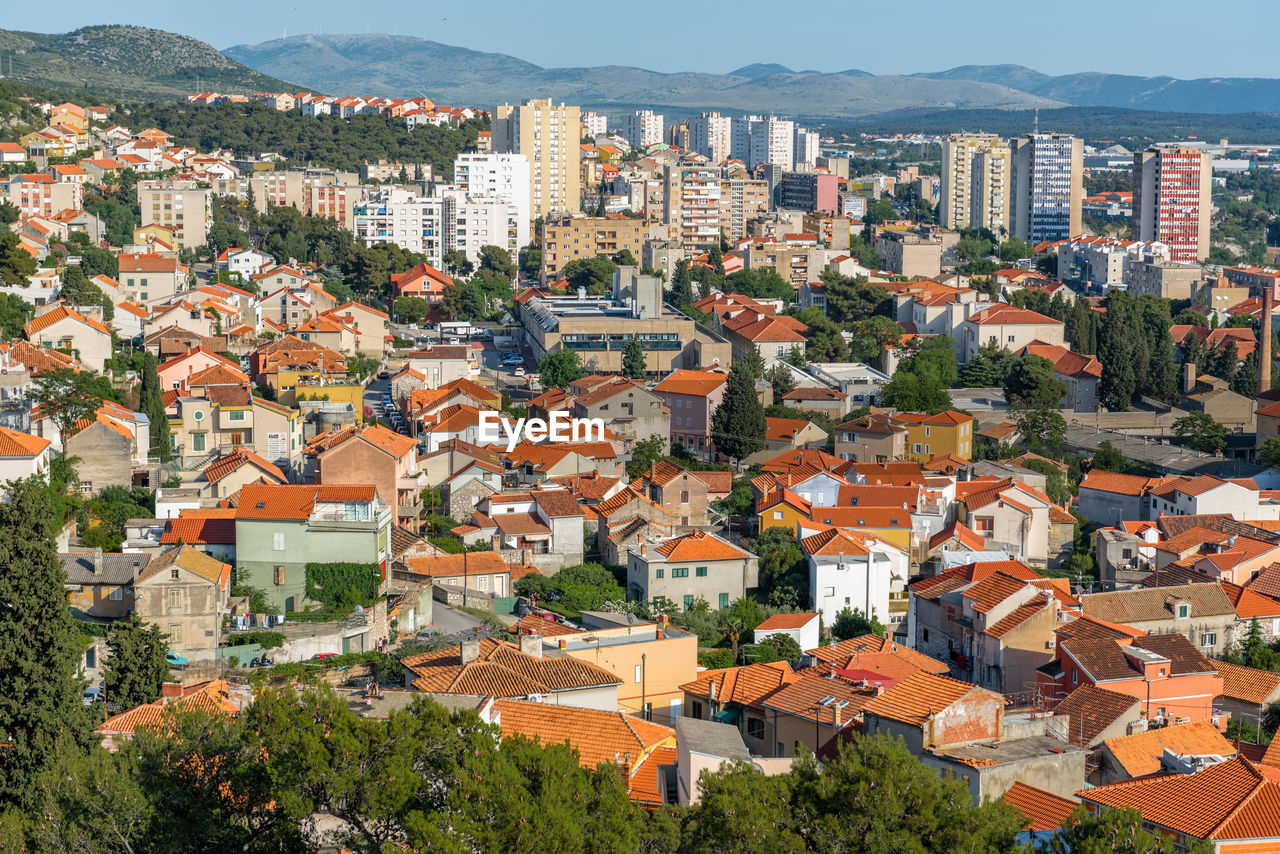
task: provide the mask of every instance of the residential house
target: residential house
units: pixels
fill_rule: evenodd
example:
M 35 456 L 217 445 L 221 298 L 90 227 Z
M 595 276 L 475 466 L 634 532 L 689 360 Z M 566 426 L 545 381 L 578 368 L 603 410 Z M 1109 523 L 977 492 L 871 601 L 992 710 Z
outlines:
M 13 480 L 20 480 L 49 473 L 51 440 L 0 426 L 0 492 L 4 491 L 4 483 Z
M 250 378 L 241 371 L 239 363 L 206 349 L 202 346 L 195 346 L 183 355 L 165 361 L 156 368 L 161 390 L 176 389 L 190 390 L 192 377 L 196 378 L 198 383 L 218 385 L 233 384 L 247 384 Z M 215 374 L 208 374 L 209 370 L 217 367 L 223 370 Z
M 971 459 L 973 439 L 973 417 L 952 410 L 932 415 L 921 413 L 899 413 L 892 417 L 892 423 L 905 428 L 907 432 L 905 442 L 907 459 L 919 463 L 923 463 L 934 457 L 951 455 L 967 461 Z
M 425 481 L 418 472 L 416 454 L 417 445 L 414 439 L 391 431 L 381 426 L 362 427 L 349 427 L 316 436 L 303 452 L 309 462 L 307 468 L 316 483 L 327 485 L 352 484 L 374 484 L 380 496 L 395 497 L 394 509 L 397 525 L 418 531 L 423 508 L 421 496 Z
M 535 699 L 550 706 L 566 706 L 612 712 L 617 712 L 619 678 L 602 667 L 566 656 L 544 657 L 542 640 L 539 636 L 521 637 L 519 645 L 487 638 L 466 641 L 440 650 L 409 656 L 401 660 L 406 670 L 406 687 L 438 694 L 458 694 L 506 699 Z
M 281 469 L 252 451 L 242 447 L 238 447 L 210 464 L 202 470 L 196 482 L 201 485 L 202 492 L 209 497 L 219 499 L 228 499 L 238 494 L 242 486 L 258 483 L 276 485 L 288 483 L 288 479 Z
M 816 648 L 820 642 L 819 629 L 821 621 L 819 612 L 806 612 L 802 613 L 784 613 L 771 616 L 754 628 L 754 637 L 757 642 L 774 635 L 784 635 L 796 641 L 800 650 L 808 650 Z
M 762 459 L 772 457 L 780 451 L 793 450 L 806 447 L 814 447 L 821 448 L 826 442 L 828 434 L 811 421 L 804 419 L 766 417 L 766 448 L 759 453 Z
M 144 320 L 143 332 L 148 338 L 156 333 L 175 327 L 199 338 L 209 338 L 214 336 L 216 325 L 214 319 L 201 307 L 185 299 L 179 299 L 170 303 L 153 305 L 149 316 Z
M 1199 720 L 1192 722 L 1163 726 L 1112 738 L 1103 742 L 1100 752 L 1100 781 L 1102 785 L 1189 768 L 1193 769 L 1232 758 L 1237 753 L 1236 749 L 1209 720 Z
M 210 556 L 225 562 L 234 563 L 236 555 L 236 524 L 235 519 L 237 511 L 235 507 L 218 507 L 214 508 L 187 508 L 180 511 L 178 516 L 167 519 L 160 540 L 161 547 L 183 544 L 188 545 Z
M 1079 747 L 1096 749 L 1109 739 L 1116 738 L 1144 729 L 1147 724 L 1141 713 L 1141 701 L 1135 697 L 1086 683 L 1078 687 L 1053 707 L 1053 714 L 1066 717 L 1068 722 L 1066 736 L 1069 742 Z
M 1159 483 L 1159 479 L 1117 473 L 1098 469 L 1091 469 L 1079 484 L 1078 507 L 1080 514 L 1097 525 L 1118 525 L 1127 520 L 1147 519 L 1145 504 L 1148 490 Z
M 1234 664 L 1224 661 L 1216 661 L 1216 665 L 1223 682 L 1223 694 L 1215 702 L 1215 707 L 1219 707 L 1237 721 L 1243 730 L 1250 726 L 1260 727 L 1262 717 L 1269 706 L 1280 700 L 1280 673 Z
M 904 598 L 909 574 L 907 550 L 878 536 L 866 532 L 801 522 L 798 526 L 797 539 L 808 564 L 809 582 L 813 602 L 828 625 L 833 625 L 838 614 L 846 608 L 857 610 L 870 618 L 892 620 L 892 615 L 902 611 L 893 604 Z
M 323 316 L 333 318 L 354 329 L 356 334 L 355 349 L 360 354 L 373 358 L 382 359 L 389 349 L 390 327 L 390 319 L 388 314 L 353 300 L 326 311 Z
M 1222 588 L 1215 584 L 1184 584 L 1179 586 L 1143 588 L 1085 595 L 1080 598 L 1083 614 L 1099 620 L 1130 626 L 1136 630 L 1164 635 L 1179 634 L 1205 655 L 1219 656 L 1237 639 L 1234 632 L 1236 620 L 1235 607 Z
M 663 507 L 682 526 L 702 527 L 708 525 L 708 484 L 695 472 L 689 471 L 664 459 L 651 464 L 649 471 L 641 475 L 632 485 L 651 501 Z
M 1036 571 L 1017 560 L 993 560 L 975 562 L 947 569 L 935 576 L 917 580 L 909 586 L 906 640 L 912 648 L 939 659 L 955 661 L 961 670 L 966 669 L 971 652 L 969 635 L 973 630 L 960 623 L 963 607 L 963 592 L 997 574 L 1025 582 L 1045 581 Z
M 584 548 L 584 510 L 566 489 L 538 489 L 527 492 L 495 494 L 484 497 L 478 502 L 470 520 L 455 530 L 467 545 L 482 542 L 491 542 L 496 550 L 519 550 L 521 563 L 532 564 L 545 574 L 554 574 L 562 567 L 582 563 Z
M 699 598 L 717 608 L 728 608 L 732 602 L 744 597 L 758 585 L 758 557 L 717 536 L 700 530 L 684 535 L 641 543 L 639 549 L 630 549 L 627 555 L 627 573 L 628 595 L 638 601 L 658 601 L 681 602 L 685 610 L 692 609 Z
M 592 386 L 582 393 L 572 396 L 571 409 L 572 417 L 589 419 L 598 418 L 604 422 L 606 428 L 624 439 L 630 447 L 656 436 L 663 440 L 663 453 L 669 450 L 672 424 L 671 413 L 660 396 L 646 389 L 643 383 L 623 378 L 609 378 Z
M 804 348 L 807 339 L 803 333 L 807 330 L 807 326 L 795 318 L 786 315 L 766 314 L 747 310 L 721 321 L 721 330 L 732 345 L 732 352 L 735 359 L 746 358 L 754 349 L 759 351 L 767 368 L 784 361 L 794 347 Z
M 75 469 L 79 479 L 79 492 L 84 495 L 96 494 L 108 486 L 133 487 L 132 471 L 137 467 L 145 466 L 148 462 L 150 443 L 150 424 L 145 414 L 128 410 L 113 403 L 104 402 L 93 418 L 80 422 L 57 445 L 68 456 L 76 459 Z M 51 439 L 56 427 L 51 424 L 39 423 L 36 428 L 42 432 L 49 430 Z
M 834 455 L 843 460 L 851 460 L 861 463 L 881 463 L 906 458 L 908 430 L 906 426 L 897 423 L 889 416 L 882 413 L 874 413 L 837 425 L 834 429 L 835 438 Z
M 150 559 L 149 555 L 135 554 L 103 553 L 100 548 L 78 550 L 58 555 L 66 575 L 65 585 L 70 608 L 79 614 L 94 620 L 107 621 L 125 618 L 134 608 L 134 581 Z
M 142 305 L 171 299 L 185 289 L 186 271 L 179 263 L 176 255 L 149 253 L 144 254 L 122 253 L 119 257 L 119 280 L 126 300 Z
M 252 395 L 248 384 L 212 384 L 192 389 L 188 396 L 175 398 L 169 423 L 171 450 L 184 464 L 231 452 L 241 448 L 249 449 L 270 463 L 287 471 L 293 470 L 300 462 L 303 445 L 302 419 L 299 411 Z
M 429 264 L 423 262 L 403 273 L 391 275 L 391 283 L 394 293 L 398 296 L 421 297 L 434 306 L 442 301 L 445 288 L 453 285 L 452 278 Z
M 1038 566 L 1058 566 L 1064 561 L 1073 543 L 1075 518 L 1041 492 L 1012 478 L 993 481 L 970 481 L 957 485 L 958 519 L 984 539 L 989 547 L 1020 555 L 1025 562 Z
M 138 731 L 145 729 L 152 730 L 165 722 L 170 710 L 194 711 L 206 714 L 234 716 L 241 710 L 241 702 L 233 697 L 230 683 L 224 680 L 214 680 L 184 687 L 178 682 L 166 682 L 161 685 L 161 695 L 159 699 L 109 717 L 96 730 L 102 737 L 102 747 L 115 752 L 125 742 L 130 741 Z
M 722 401 L 728 375 L 720 372 L 687 370 L 681 369 L 672 372 L 652 389 L 653 393 L 662 399 L 670 411 L 672 444 L 681 446 L 691 453 L 710 460 L 714 453 L 710 434 L 712 415 Z
M 779 748 L 766 725 L 767 714 L 758 703 L 770 694 L 796 681 L 798 677 L 786 661 L 775 662 L 700 671 L 695 679 L 681 686 L 684 693 L 684 715 L 689 718 L 735 725 L 753 755 L 762 756 L 775 755 Z
M 390 535 L 394 515 L 372 485 L 248 485 L 242 488 L 236 516 L 237 580 L 261 589 L 273 604 L 287 611 L 301 611 L 309 601 L 306 595 L 306 570 L 308 563 L 354 563 L 378 566 L 384 583 L 390 555 Z
M 1052 363 L 1055 377 L 1066 385 L 1067 391 L 1060 404 L 1060 408 L 1080 412 L 1097 412 L 1099 407 L 1098 386 L 1102 372 L 1102 366 L 1095 356 L 1078 354 L 1065 345 L 1054 345 L 1036 341 L 1023 348 L 1020 355 L 1036 355 Z
M 534 570 L 530 567 L 519 564 L 509 564 L 502 559 L 497 552 L 489 551 L 466 554 L 449 554 L 407 557 L 402 560 L 408 571 L 396 576 L 413 579 L 425 578 L 435 585 L 441 585 L 481 594 L 470 603 L 478 607 L 480 597 L 502 598 L 514 596 L 514 583 Z
M 148 562 L 138 574 L 134 586 L 135 611 L 144 622 L 157 626 L 167 635 L 168 648 L 179 655 L 193 661 L 216 658 L 223 616 L 230 611 L 231 566 L 186 544 L 174 547 Z
M 72 353 L 82 365 L 99 373 L 104 371 L 106 360 L 112 356 L 111 331 L 99 320 L 88 317 L 65 305 L 60 305 L 42 313 L 24 325 L 23 332 L 27 340 L 40 346 Z
M 993 342 L 1001 348 L 1016 352 L 1034 343 L 1065 346 L 1064 326 L 1062 322 L 1030 310 L 1003 303 L 998 303 L 969 316 L 959 324 L 958 335 L 959 354 L 958 361 L 963 364 L 972 359 L 983 345 Z

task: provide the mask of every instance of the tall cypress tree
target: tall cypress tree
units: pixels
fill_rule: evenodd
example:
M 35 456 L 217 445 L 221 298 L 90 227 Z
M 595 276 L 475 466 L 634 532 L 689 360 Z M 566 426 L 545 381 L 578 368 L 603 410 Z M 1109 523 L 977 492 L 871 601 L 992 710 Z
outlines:
M 643 349 L 636 337 L 632 336 L 626 343 L 623 354 L 622 375 L 630 379 L 644 379 L 646 372 L 646 364 Z
M 81 699 L 85 684 L 76 676 L 83 642 L 70 614 L 65 587 L 66 576 L 54 543 L 55 515 L 44 479 L 31 478 L 11 483 L 8 502 L 0 503 L 0 632 L 0 740 L 9 742 L 0 774 L 0 802 L 29 806 L 36 793 L 35 779 L 66 751 L 87 748 L 94 738 L 89 714 Z
M 692 277 L 689 262 L 681 259 L 677 264 L 673 279 L 672 298 L 673 303 L 679 308 L 684 308 L 691 305 L 694 301 L 692 286 Z
M 1102 374 L 1099 384 L 1099 396 L 1103 404 L 1111 411 L 1122 411 L 1128 408 L 1137 389 L 1135 371 L 1135 349 L 1128 312 L 1120 306 L 1109 307 L 1099 335 L 1098 359 L 1102 365 Z
M 744 360 L 737 360 L 731 367 L 722 402 L 713 414 L 711 437 L 718 451 L 735 460 L 739 461 L 764 448 L 767 426 L 764 409 L 756 396 L 754 379 L 748 366 Z
M 1153 339 L 1148 375 L 1148 383 L 1147 394 L 1164 400 L 1171 400 L 1177 391 L 1178 369 L 1171 337 L 1167 328 Z
M 157 371 L 158 365 L 157 357 L 149 351 L 145 354 L 140 392 L 140 407 L 150 421 L 151 450 L 163 461 L 169 461 L 171 457 L 169 428 Z

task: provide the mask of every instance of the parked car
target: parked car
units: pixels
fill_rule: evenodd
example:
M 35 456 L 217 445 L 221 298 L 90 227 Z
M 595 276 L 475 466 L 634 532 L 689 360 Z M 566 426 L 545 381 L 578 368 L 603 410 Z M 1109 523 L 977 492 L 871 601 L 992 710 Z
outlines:
M 170 667 L 185 667 L 189 664 L 189 660 L 185 657 L 180 656 L 169 650 L 166 654 L 166 661 Z
M 426 641 L 431 641 L 435 639 L 436 635 L 435 630 L 422 630 L 417 633 L 416 638 L 417 640 Z
M 513 374 L 516 377 L 522 377 L 526 376 L 526 370 L 524 364 L 520 364 L 515 367 Z
M 89 688 L 84 691 L 83 696 L 83 703 L 86 707 L 94 703 L 102 700 L 102 691 L 97 688 Z
M 326 660 L 338 657 L 338 653 L 328 652 L 323 653 L 317 653 L 312 656 L 312 660 Z
M 390 375 L 389 371 L 384 369 L 377 373 L 377 379 L 382 380 L 389 379 Z

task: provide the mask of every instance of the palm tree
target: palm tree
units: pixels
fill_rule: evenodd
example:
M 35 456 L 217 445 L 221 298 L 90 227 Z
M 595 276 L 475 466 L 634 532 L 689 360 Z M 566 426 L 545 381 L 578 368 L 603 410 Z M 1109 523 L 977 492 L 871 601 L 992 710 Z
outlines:
M 730 615 L 724 621 L 720 629 L 730 638 L 732 654 L 734 663 L 737 664 L 738 660 L 738 650 L 739 642 L 742 636 L 749 628 L 742 617 L 738 615 Z

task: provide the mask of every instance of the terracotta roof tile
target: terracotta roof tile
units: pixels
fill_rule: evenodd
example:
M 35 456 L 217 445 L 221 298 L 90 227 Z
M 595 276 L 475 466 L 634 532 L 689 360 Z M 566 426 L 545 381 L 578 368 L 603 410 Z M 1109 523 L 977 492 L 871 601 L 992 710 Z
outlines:
M 754 557 L 749 553 L 716 536 L 699 530 L 677 537 L 672 538 L 657 546 L 655 550 L 669 562 L 676 562 L 706 560 L 740 560 Z
M 1219 586 L 1210 584 L 1190 584 L 1174 587 L 1147 588 L 1083 595 L 1081 600 L 1084 613 L 1112 623 L 1130 624 L 1171 619 L 1174 613 L 1173 608 L 1176 603 L 1182 601 L 1189 603 L 1192 615 L 1197 618 L 1216 615 L 1235 614 L 1234 605 Z
M 922 725 L 935 715 L 970 693 L 976 691 L 985 691 L 976 686 L 926 672 L 920 671 L 875 698 L 864 707 L 864 714 L 870 713 L 881 717 L 916 726 Z
M 1027 821 L 1022 827 L 1034 833 L 1055 830 L 1061 828 L 1066 820 L 1080 803 L 1016 780 L 1001 798 L 1006 803 L 1019 811 Z
M 655 386 L 653 390 L 656 393 L 670 393 L 700 396 L 704 397 L 714 392 L 727 382 L 727 375 L 722 373 L 681 369 L 674 371 Z
M 871 634 L 868 634 L 805 651 L 819 662 L 849 669 L 858 669 L 862 667 L 861 658 L 870 655 L 891 655 L 909 664 L 915 669 L 943 676 L 951 671 L 947 664 L 908 647 L 898 644 L 890 639 Z
M 182 697 L 170 699 L 163 698 L 110 717 L 96 731 L 106 734 L 132 734 L 143 728 L 157 729 L 166 725 L 170 717 L 170 708 L 177 710 L 234 715 L 240 712 L 239 706 L 230 700 L 228 683 L 223 680 L 215 680 L 184 688 Z
M 679 686 L 681 690 L 691 695 L 710 698 L 713 684 L 717 702 L 724 703 L 732 702 L 746 705 L 754 703 L 762 697 L 784 685 L 789 684 L 798 678 L 786 661 L 758 664 L 702 671 L 694 681 Z
M 50 446 L 52 441 L 0 426 L 0 458 L 31 458 L 39 456 Z
M 488 639 L 481 639 L 478 659 L 461 664 L 461 645 L 405 658 L 401 662 L 418 677 L 412 683 L 417 690 L 509 698 L 622 684 L 620 679 L 602 668 L 573 658 L 542 658 L 526 655 L 510 643 Z
M 255 484 L 242 487 L 236 518 L 284 519 L 307 519 L 317 502 L 372 501 L 376 496 L 376 488 L 372 485 L 259 485 Z
M 288 479 L 278 467 L 249 450 L 242 448 L 234 451 L 217 460 L 204 469 L 202 473 L 206 481 L 210 483 L 215 483 L 245 465 L 252 465 L 282 484 L 287 483 Z
M 1273 702 L 1280 693 L 1280 674 L 1269 671 L 1233 664 L 1223 661 L 1216 661 L 1215 665 L 1224 682 L 1222 696 L 1257 706 Z
M 1099 735 L 1114 723 L 1129 715 L 1136 719 L 1139 700 L 1131 696 L 1107 690 L 1091 684 L 1085 684 L 1076 689 L 1054 708 L 1054 714 L 1067 716 L 1069 721 L 1068 740 L 1079 747 L 1089 747 Z
M 1003 618 L 984 630 L 985 634 L 998 639 L 1004 636 L 1032 618 L 1045 610 L 1047 603 L 1043 597 L 1037 597 L 1026 604 L 1019 606 Z
M 1215 755 L 1232 756 L 1237 751 L 1209 721 L 1196 721 L 1191 723 L 1179 724 L 1148 730 L 1144 732 L 1108 739 L 1104 743 L 1107 749 L 1131 778 L 1158 772 L 1161 768 L 1161 756 L 1166 748 L 1179 755 Z

